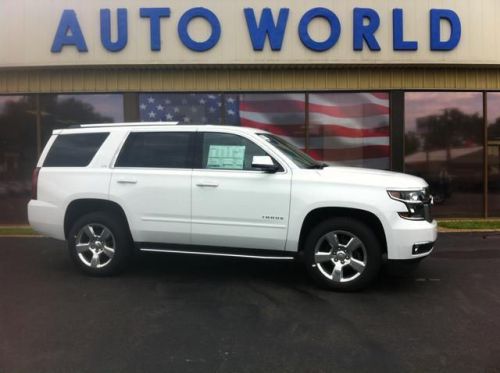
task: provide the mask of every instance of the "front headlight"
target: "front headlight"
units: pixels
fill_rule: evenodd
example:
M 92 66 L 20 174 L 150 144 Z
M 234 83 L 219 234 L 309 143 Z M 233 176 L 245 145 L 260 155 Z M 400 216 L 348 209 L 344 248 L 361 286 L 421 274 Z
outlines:
M 430 206 L 432 203 L 432 195 L 431 197 L 427 188 L 422 190 L 405 191 L 389 190 L 388 193 L 391 198 L 405 204 L 407 211 L 398 212 L 399 216 L 405 219 L 414 220 L 425 220 L 432 221 L 430 214 Z

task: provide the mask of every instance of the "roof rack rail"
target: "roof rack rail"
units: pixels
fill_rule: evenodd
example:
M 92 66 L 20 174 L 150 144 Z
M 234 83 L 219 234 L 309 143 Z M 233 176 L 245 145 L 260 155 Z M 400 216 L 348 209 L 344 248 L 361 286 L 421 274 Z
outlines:
M 150 126 L 173 125 L 177 125 L 180 123 L 178 122 L 128 122 L 124 123 L 114 123 L 92 124 L 84 124 L 72 125 L 67 128 L 92 128 L 113 127 L 118 127 L 141 126 Z

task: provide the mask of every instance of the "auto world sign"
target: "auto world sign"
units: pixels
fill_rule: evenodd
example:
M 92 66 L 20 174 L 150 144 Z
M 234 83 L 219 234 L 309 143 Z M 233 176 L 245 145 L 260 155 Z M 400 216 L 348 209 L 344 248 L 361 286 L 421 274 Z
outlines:
M 320 0 L 303 1 L 275 0 L 147 0 L 1 0 L 0 5 L 0 67 L 106 65 L 182 65 L 325 64 L 500 64 L 500 38 L 495 37 L 500 3 L 496 0 L 459 0 L 451 2 L 446 0 L 344 0 L 340 1 Z
M 222 27 L 219 17 L 210 9 L 203 7 L 194 7 L 186 10 L 180 17 L 177 23 L 177 36 L 185 47 L 196 52 L 205 52 L 215 47 L 221 39 Z M 314 7 L 305 12 L 296 26 L 300 42 L 308 49 L 317 52 L 326 52 L 335 47 L 342 34 L 342 23 L 334 10 L 322 7 Z M 290 8 L 281 8 L 274 11 L 269 8 L 258 9 L 244 7 L 242 11 L 250 40 L 254 51 L 263 51 L 267 40 L 272 51 L 281 51 L 288 23 Z M 461 21 L 457 13 L 449 9 L 430 9 L 428 16 L 428 23 L 430 38 L 428 46 L 433 51 L 449 51 L 457 47 L 461 37 Z M 354 8 L 352 12 L 352 38 L 354 51 L 362 51 L 366 47 L 371 51 L 382 51 L 376 34 L 380 26 L 380 16 L 375 8 Z M 128 8 L 116 8 L 116 25 L 112 25 L 110 8 L 99 9 L 100 39 L 103 47 L 110 52 L 119 52 L 127 47 L 129 37 Z M 73 9 L 65 9 L 60 19 L 51 49 L 52 53 L 61 53 L 64 47 L 74 47 L 80 52 L 88 52 L 85 36 L 79 23 L 77 12 Z M 168 22 L 171 15 L 171 7 L 144 7 L 134 16 L 144 18 L 149 22 L 150 34 L 149 43 L 151 51 L 162 51 L 162 22 Z M 419 41 L 404 39 L 404 9 L 394 7 L 392 11 L 392 50 L 397 51 L 416 51 L 419 47 Z M 190 35 L 189 24 L 198 17 L 207 23 L 210 29 L 208 37 L 204 40 L 196 40 Z M 328 32 L 324 40 L 319 40 L 309 33 L 309 24 L 319 19 L 329 24 Z M 441 30 L 443 21 L 447 23 L 451 30 L 443 37 Z M 114 41 L 111 35 L 113 26 L 117 29 Z

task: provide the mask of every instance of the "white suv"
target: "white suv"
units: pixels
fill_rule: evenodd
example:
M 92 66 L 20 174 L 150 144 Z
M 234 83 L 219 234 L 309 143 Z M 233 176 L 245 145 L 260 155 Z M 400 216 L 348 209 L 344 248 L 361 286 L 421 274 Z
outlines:
M 180 126 L 169 123 L 126 123 L 115 125 L 85 125 L 54 131 L 43 152 L 33 175 L 33 196 L 28 206 L 29 222 L 35 230 L 52 238 L 67 240 L 72 259 L 80 269 L 91 275 L 108 275 L 122 269 L 135 251 L 217 255 L 266 259 L 287 259 L 302 258 L 310 275 L 321 285 L 338 290 L 355 290 L 366 286 L 376 277 L 384 260 L 402 260 L 415 262 L 431 253 L 437 237 L 436 224 L 430 216 L 431 199 L 426 182 L 420 178 L 386 171 L 330 166 L 316 161 L 279 137 L 261 130 L 241 127 L 196 125 Z

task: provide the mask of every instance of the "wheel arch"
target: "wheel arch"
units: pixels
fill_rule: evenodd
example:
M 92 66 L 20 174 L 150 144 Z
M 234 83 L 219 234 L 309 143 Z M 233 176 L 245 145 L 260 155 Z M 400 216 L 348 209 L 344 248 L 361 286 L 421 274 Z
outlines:
M 75 221 L 84 215 L 93 212 L 109 212 L 117 215 L 122 218 L 130 235 L 130 230 L 129 223 L 124 210 L 120 205 L 115 202 L 109 200 L 90 198 L 81 198 L 83 199 L 78 199 L 71 202 L 66 209 L 64 220 L 64 234 L 66 239 L 68 239 L 69 232 Z
M 320 222 L 330 218 L 337 217 L 353 218 L 367 224 L 368 227 L 371 228 L 381 244 L 383 254 L 387 255 L 387 238 L 382 223 L 378 217 L 371 212 L 361 209 L 338 207 L 320 207 L 309 212 L 306 216 L 301 227 L 298 246 L 298 251 L 301 252 L 304 247 L 304 243 L 310 230 Z

